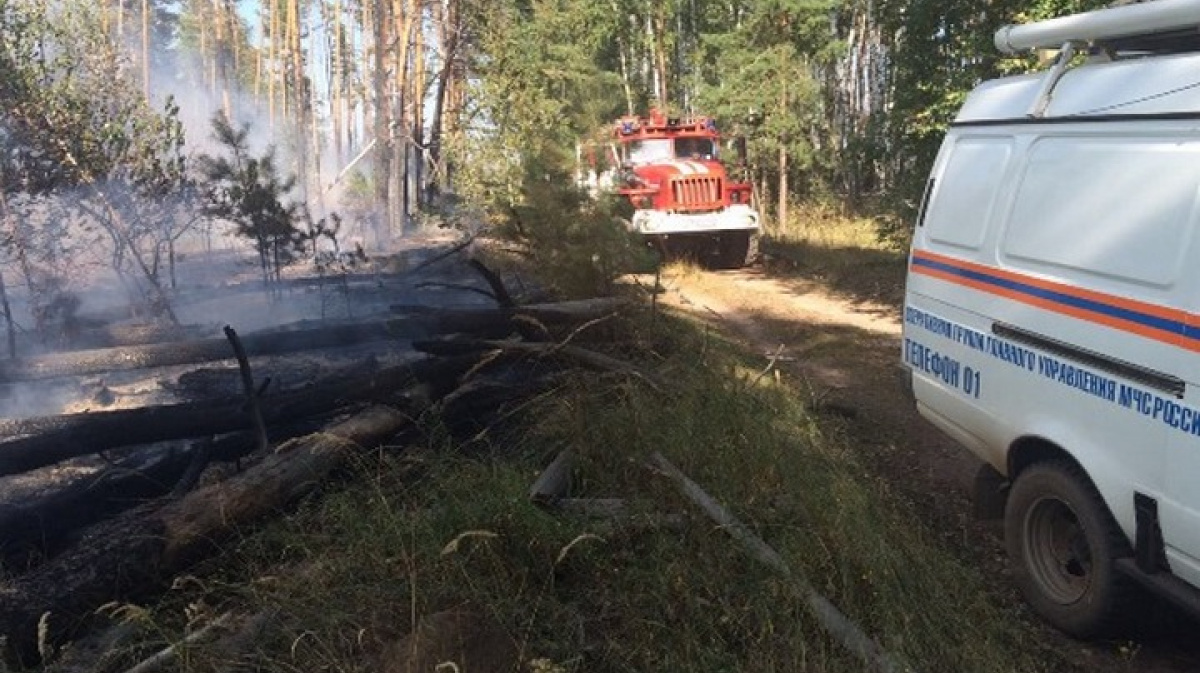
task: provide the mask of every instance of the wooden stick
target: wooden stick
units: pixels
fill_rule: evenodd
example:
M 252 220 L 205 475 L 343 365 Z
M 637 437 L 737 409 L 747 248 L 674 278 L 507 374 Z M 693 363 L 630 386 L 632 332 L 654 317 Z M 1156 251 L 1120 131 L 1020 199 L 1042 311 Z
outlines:
M 913 670 L 897 663 L 892 656 L 844 615 L 833 603 L 817 592 L 807 581 L 793 573 L 782 557 L 762 539 L 756 535 L 663 456 L 656 452 L 650 457 L 651 466 L 677 482 L 685 495 L 707 513 L 716 523 L 744 545 L 755 558 L 798 584 L 805 598 L 805 603 L 825 630 L 853 654 L 870 666 L 871 670 L 881 673 L 896 673 Z
M 666 385 L 651 373 L 644 371 L 630 363 L 598 352 L 571 345 L 488 340 L 452 339 L 415 340 L 412 344 L 415 350 L 433 355 L 442 356 L 458 355 L 488 351 L 512 354 L 525 354 L 546 357 L 559 357 L 594 370 L 624 373 L 640 379 L 656 391 L 662 391 Z
M 270 445 L 259 401 L 259 394 L 254 385 L 253 376 L 245 350 L 235 330 L 227 324 L 224 328 L 224 332 L 234 351 L 239 367 L 240 374 L 246 398 L 247 412 L 252 420 L 256 444 L 259 450 L 268 450 Z
M 539 505 L 551 505 L 565 497 L 570 489 L 574 459 L 574 454 L 569 448 L 560 452 L 556 457 L 545 469 L 531 487 L 529 494 L 530 500 Z
M 404 275 L 411 275 L 421 270 L 437 263 L 460 252 L 469 246 L 474 242 L 474 235 L 469 235 L 466 239 L 457 243 L 447 250 L 429 259 L 424 261 L 408 270 Z
M 480 261 L 476 259 L 471 259 L 469 263 L 485 280 L 492 289 L 495 298 L 500 307 L 507 308 L 514 308 L 516 304 L 508 290 L 498 275 Z
M 182 641 L 169 646 L 129 669 L 124 673 L 150 673 L 161 670 L 176 659 L 183 646 L 199 643 L 214 636 L 217 629 L 221 628 L 232 619 L 234 613 L 228 612 L 221 615 L 210 623 L 186 636 Z

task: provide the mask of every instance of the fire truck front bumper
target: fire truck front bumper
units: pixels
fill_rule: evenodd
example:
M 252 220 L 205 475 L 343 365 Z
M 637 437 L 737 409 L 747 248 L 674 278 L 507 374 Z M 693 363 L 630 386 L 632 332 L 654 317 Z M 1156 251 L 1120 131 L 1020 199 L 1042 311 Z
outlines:
M 630 222 L 632 230 L 643 235 L 661 235 L 722 232 L 720 231 L 757 230 L 760 226 L 758 213 L 747 205 L 733 205 L 721 211 L 698 214 L 678 213 L 650 210 L 636 210 Z

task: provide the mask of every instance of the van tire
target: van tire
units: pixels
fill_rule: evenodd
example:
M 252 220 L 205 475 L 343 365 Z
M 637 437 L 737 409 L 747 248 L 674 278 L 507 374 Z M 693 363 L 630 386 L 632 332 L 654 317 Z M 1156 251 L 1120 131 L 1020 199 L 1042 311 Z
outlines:
M 1030 466 L 1019 474 L 1010 492 L 1005 513 L 1005 539 L 1015 582 L 1028 602 L 1037 614 L 1062 631 L 1082 639 L 1111 634 L 1121 626 L 1121 617 L 1127 615 L 1136 590 L 1127 578 L 1116 570 L 1115 560 L 1132 553 L 1126 540 L 1093 485 L 1079 468 L 1066 461 L 1050 461 Z

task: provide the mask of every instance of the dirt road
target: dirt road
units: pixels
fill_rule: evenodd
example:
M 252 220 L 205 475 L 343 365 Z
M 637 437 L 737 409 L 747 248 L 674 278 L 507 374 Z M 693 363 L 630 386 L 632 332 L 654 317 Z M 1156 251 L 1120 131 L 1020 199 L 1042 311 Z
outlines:
M 899 362 L 900 315 L 899 292 L 903 269 L 895 269 L 895 286 L 876 294 L 884 300 L 864 299 L 865 293 L 844 292 L 796 273 L 758 267 L 739 271 L 712 272 L 692 270 L 663 276 L 664 302 L 711 320 L 715 327 L 744 341 L 812 396 L 814 409 L 852 440 L 862 458 L 893 491 L 913 504 L 952 551 L 995 577 L 995 599 L 1006 602 L 1035 622 L 1009 581 L 1000 523 L 976 520 L 972 513 L 970 490 L 980 462 L 919 417 L 907 395 Z M 1065 659 L 1079 663 L 1079 671 L 1165 673 L 1200 671 L 1200 646 L 1193 637 L 1197 623 L 1165 610 L 1161 625 L 1120 641 L 1081 643 L 1046 627 L 1038 628 L 1047 645 L 1065 654 Z

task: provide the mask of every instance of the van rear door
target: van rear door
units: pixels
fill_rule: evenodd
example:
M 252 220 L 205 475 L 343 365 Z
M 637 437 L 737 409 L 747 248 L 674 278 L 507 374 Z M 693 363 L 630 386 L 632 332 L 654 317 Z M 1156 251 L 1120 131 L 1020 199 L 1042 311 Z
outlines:
M 1189 306 L 1177 373 L 1183 381 L 1183 397 L 1164 399 L 1162 417 L 1170 428 L 1166 464 L 1164 491 L 1158 501 L 1158 512 L 1170 568 L 1178 577 L 1200 588 L 1200 314 L 1200 300 L 1196 300 Z M 1192 266 L 1186 294 L 1195 300 L 1200 298 L 1200 268 Z M 1195 255 L 1200 253 L 1200 243 L 1195 228 L 1200 225 L 1194 221 L 1187 259 L 1196 259 Z

